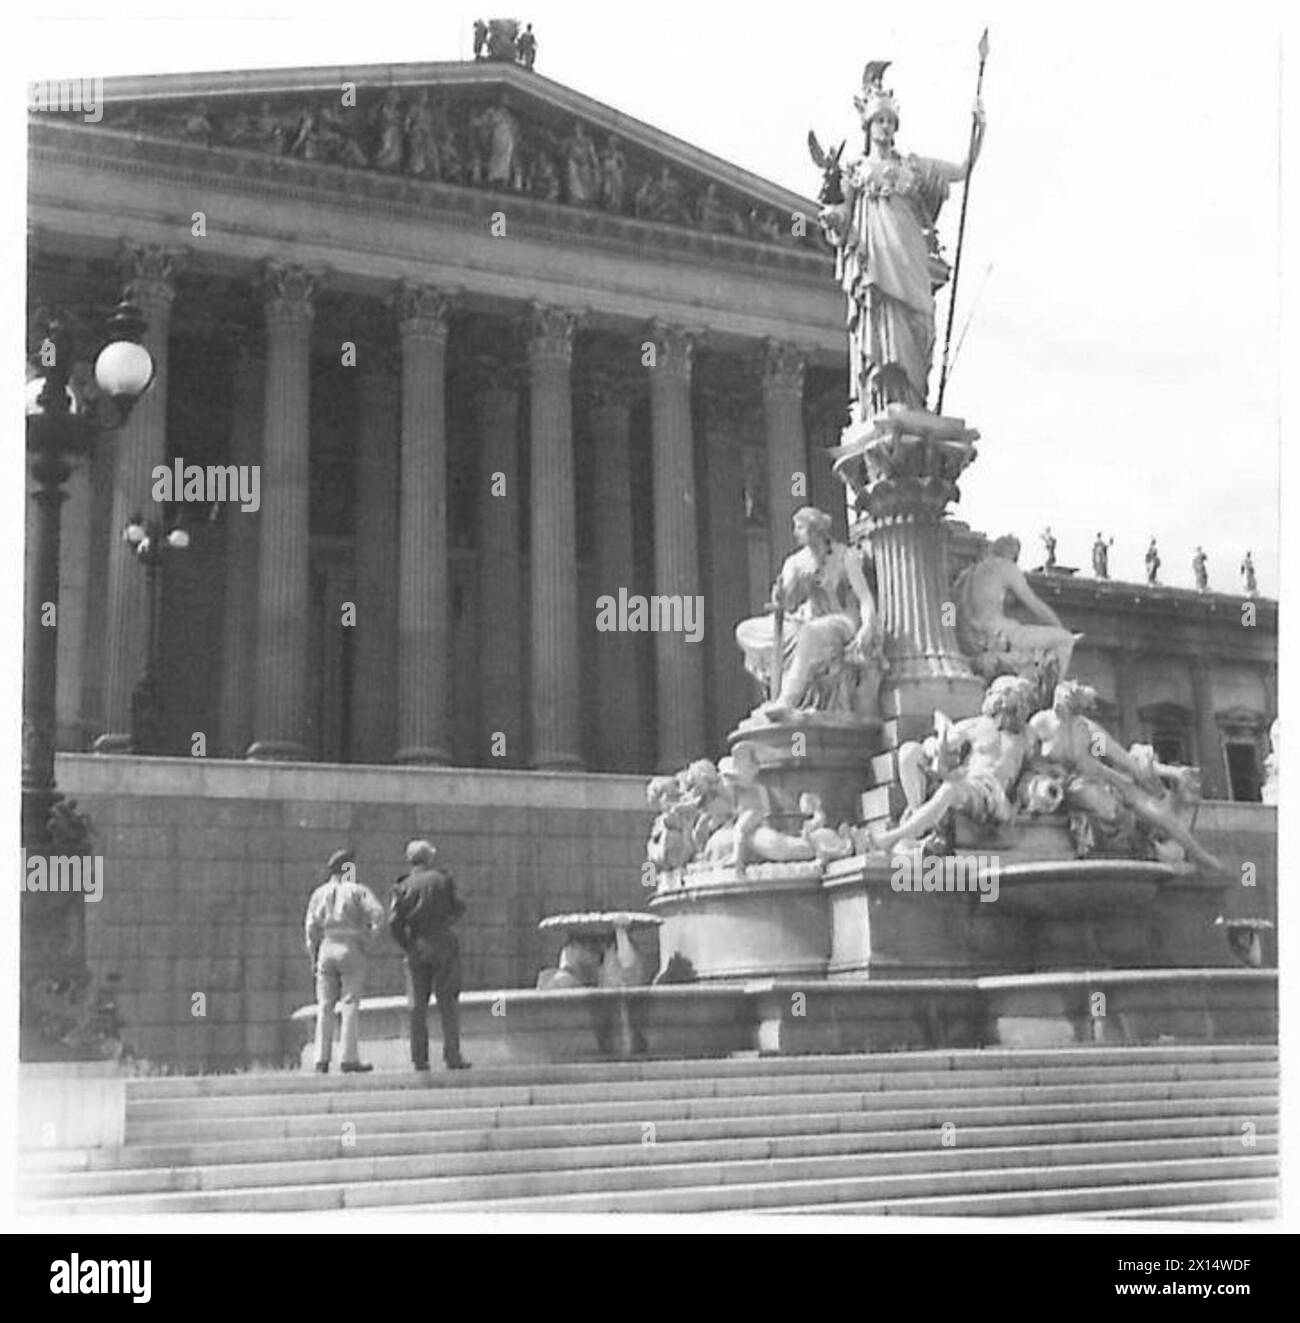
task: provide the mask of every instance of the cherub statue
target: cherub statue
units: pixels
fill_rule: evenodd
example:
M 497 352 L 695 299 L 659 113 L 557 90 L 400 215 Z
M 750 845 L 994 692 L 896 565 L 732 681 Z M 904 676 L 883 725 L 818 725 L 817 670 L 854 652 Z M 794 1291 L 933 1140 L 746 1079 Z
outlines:
M 681 793 L 681 786 L 677 778 L 668 776 L 655 776 L 647 785 L 647 800 L 657 812 L 646 848 L 647 858 L 654 866 L 657 872 L 666 872 L 684 867 L 694 854 L 696 849 L 693 830 L 695 814 Z
M 816 856 L 815 848 L 802 837 L 781 832 L 768 825 L 771 809 L 770 797 L 759 778 L 760 767 L 755 747 L 749 741 L 739 741 L 733 747 L 731 755 L 720 760 L 718 768 L 732 811 L 731 820 L 712 832 L 704 852 L 704 860 L 740 869 L 751 863 L 799 861 L 812 861 Z
M 850 856 L 855 848 L 849 828 L 843 823 L 837 830 L 826 826 L 826 814 L 819 794 L 804 791 L 799 800 L 799 809 L 805 818 L 801 833 L 804 841 L 812 847 L 819 863 L 825 863 Z

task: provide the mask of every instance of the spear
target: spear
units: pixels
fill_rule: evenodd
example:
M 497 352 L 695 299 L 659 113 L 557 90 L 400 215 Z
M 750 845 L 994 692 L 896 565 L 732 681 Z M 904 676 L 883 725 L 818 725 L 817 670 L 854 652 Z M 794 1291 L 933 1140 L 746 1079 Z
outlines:
M 973 110 L 970 146 L 967 160 L 971 162 L 964 189 L 960 216 L 957 246 L 954 264 L 938 396 L 935 412 L 941 415 L 947 378 L 949 373 L 949 351 L 952 335 L 967 211 L 971 183 L 970 174 L 973 170 L 975 142 L 978 131 L 978 117 Z M 979 64 L 977 79 L 976 100 L 980 98 L 985 67 L 989 51 L 988 32 L 986 27 L 980 40 L 978 48 Z

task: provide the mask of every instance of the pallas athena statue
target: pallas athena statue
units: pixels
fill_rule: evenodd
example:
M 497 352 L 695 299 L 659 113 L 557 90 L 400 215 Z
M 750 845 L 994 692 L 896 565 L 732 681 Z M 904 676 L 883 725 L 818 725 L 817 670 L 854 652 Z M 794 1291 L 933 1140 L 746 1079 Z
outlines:
M 836 273 L 847 298 L 851 361 L 850 390 L 854 422 L 868 422 L 892 403 L 919 410 L 927 408 L 928 380 L 936 342 L 935 292 L 948 278 L 948 267 L 939 252 L 934 226 L 951 184 L 965 179 L 978 157 L 984 137 L 985 119 L 981 101 L 975 104 L 975 126 L 967 159 L 961 165 L 900 152 L 894 147 L 900 114 L 892 92 L 881 85 L 888 60 L 867 64 L 861 92 L 853 97 L 865 136 L 865 154 L 843 169 L 838 188 L 843 200 L 825 205 L 819 214 L 823 229 L 836 251 Z

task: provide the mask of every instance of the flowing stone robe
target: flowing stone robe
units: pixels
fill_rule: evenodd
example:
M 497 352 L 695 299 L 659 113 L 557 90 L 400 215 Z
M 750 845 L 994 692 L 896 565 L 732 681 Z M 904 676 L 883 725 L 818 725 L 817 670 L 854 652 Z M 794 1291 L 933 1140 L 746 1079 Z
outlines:
M 962 177 L 962 166 L 911 155 L 883 161 L 856 160 L 847 171 L 845 209 L 848 221 L 837 254 L 837 276 L 847 297 L 853 380 L 851 384 L 859 418 L 866 421 L 892 401 L 924 410 L 936 338 L 934 288 L 946 278 L 946 269 L 931 250 L 931 231 L 951 183 Z

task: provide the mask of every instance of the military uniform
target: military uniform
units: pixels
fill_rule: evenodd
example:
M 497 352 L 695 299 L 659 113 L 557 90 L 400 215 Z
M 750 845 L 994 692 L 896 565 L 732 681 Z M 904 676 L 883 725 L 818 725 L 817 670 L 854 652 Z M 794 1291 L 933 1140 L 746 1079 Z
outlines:
M 458 999 L 461 988 L 460 947 L 452 926 L 465 909 L 455 892 L 455 882 L 447 870 L 421 863 L 394 885 L 389 912 L 389 927 L 395 941 L 405 951 L 410 1009 L 410 1053 L 415 1068 L 422 1070 L 428 1067 L 427 1009 L 430 995 L 435 995 L 442 1026 L 444 1060 L 449 1068 L 462 1068 Z
M 333 1042 L 335 1006 L 341 1002 L 342 1037 L 341 1058 L 344 1071 L 362 1069 L 359 1059 L 359 1009 L 368 951 L 375 934 L 383 927 L 385 917 L 382 905 L 366 886 L 334 873 L 312 895 L 306 912 L 305 935 L 308 952 L 313 956 L 318 1007 L 315 1043 L 315 1059 L 318 1070 L 327 1070 Z

